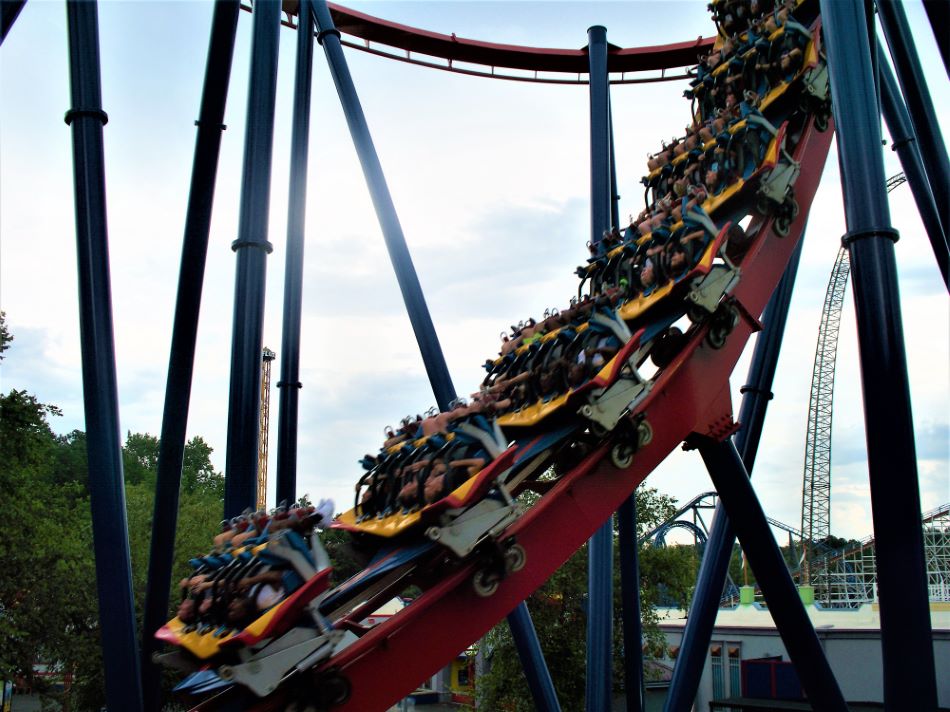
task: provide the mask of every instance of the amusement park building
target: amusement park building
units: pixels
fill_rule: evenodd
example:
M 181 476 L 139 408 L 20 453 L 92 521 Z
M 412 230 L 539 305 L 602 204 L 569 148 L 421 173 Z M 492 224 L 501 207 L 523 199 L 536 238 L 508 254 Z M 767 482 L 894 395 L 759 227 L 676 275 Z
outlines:
M 812 709 L 802 699 L 801 689 L 784 645 L 767 608 L 758 602 L 720 610 L 715 625 L 693 709 L 702 712 L 728 709 L 739 710 L 780 709 Z M 870 603 L 855 609 L 823 609 L 814 605 L 807 607 L 808 614 L 842 691 L 852 710 L 883 709 L 882 657 L 879 603 Z M 930 607 L 936 670 L 950 670 L 950 603 L 932 602 Z M 671 665 L 678 653 L 688 613 L 680 609 L 664 609 L 660 627 L 667 640 L 667 653 L 662 663 Z M 950 676 L 937 674 L 939 709 L 950 708 Z

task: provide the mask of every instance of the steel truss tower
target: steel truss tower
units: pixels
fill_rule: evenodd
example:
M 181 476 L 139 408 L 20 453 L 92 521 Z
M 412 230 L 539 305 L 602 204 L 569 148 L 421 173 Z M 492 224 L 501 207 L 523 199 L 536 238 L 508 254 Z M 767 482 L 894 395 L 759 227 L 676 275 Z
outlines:
M 262 352 L 259 435 L 258 465 L 256 507 L 258 511 L 266 509 L 267 473 L 268 467 L 269 439 L 269 417 L 271 370 L 271 365 L 277 354 L 265 347 Z
M 808 413 L 802 496 L 802 519 L 801 524 L 803 552 L 802 581 L 806 586 L 809 582 L 809 552 L 814 542 L 826 539 L 830 534 L 831 452 L 831 437 L 836 353 L 843 303 L 850 270 L 848 251 L 843 245 L 839 250 L 826 291 L 816 350 Z
M 807 585 L 811 582 L 810 560 L 814 554 L 815 542 L 825 541 L 830 534 L 831 458 L 831 438 L 836 355 L 842 308 L 850 270 L 850 263 L 847 249 L 843 245 L 839 250 L 828 284 L 822 314 L 815 357 L 809 404 L 803 477 L 801 530 L 802 534 L 802 584 Z M 899 173 L 887 179 L 886 187 L 888 194 L 907 180 L 905 173 Z M 818 591 L 815 596 L 827 603 L 827 596 Z

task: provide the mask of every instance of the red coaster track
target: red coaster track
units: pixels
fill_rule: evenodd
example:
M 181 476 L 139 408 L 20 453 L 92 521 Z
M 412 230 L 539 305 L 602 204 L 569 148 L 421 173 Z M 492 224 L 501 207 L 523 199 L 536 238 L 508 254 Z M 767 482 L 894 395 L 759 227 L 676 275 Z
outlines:
M 658 382 L 646 411 L 655 433 L 652 442 L 636 453 L 632 467 L 620 472 L 608 459 L 609 444 L 601 444 L 505 533 L 514 535 L 527 554 L 527 567 L 503 580 L 497 592 L 489 598 L 479 598 L 470 585 L 478 563 L 464 565 L 425 593 L 402 612 L 373 629 L 329 662 L 351 682 L 352 696 L 339 710 L 383 710 L 414 690 L 418 683 L 438 671 L 446 662 L 485 633 L 547 579 L 571 554 L 579 548 L 680 442 L 693 432 L 725 437 L 732 417 L 729 384 L 730 376 L 750 336 L 760 327 L 754 316 L 762 313 L 804 229 L 832 138 L 832 129 L 819 134 L 810 123 L 794 155 L 801 164 L 801 173 L 794 187 L 801 210 L 788 236 L 780 239 L 771 230 L 771 219 L 760 222 L 760 229 L 769 231 L 742 263 L 745 277 L 733 293 L 743 316 L 722 349 L 712 349 L 704 339 L 708 327 L 701 329 Z
M 587 50 L 530 47 L 489 42 L 438 33 L 385 20 L 332 3 L 328 3 L 335 25 L 343 35 L 361 39 L 361 44 L 343 40 L 345 46 L 385 57 L 441 70 L 494 78 L 552 83 L 586 83 L 581 77 L 589 72 Z M 610 83 L 636 83 L 675 80 L 687 76 L 685 72 L 667 76 L 666 70 L 691 67 L 696 64 L 698 56 L 707 52 L 713 45 L 715 37 L 699 37 L 695 40 L 669 44 L 628 48 L 608 46 L 608 72 L 622 77 L 612 79 Z M 534 72 L 534 77 L 494 73 L 496 68 Z M 537 76 L 540 72 L 575 75 L 577 79 L 554 78 Z M 457 67 L 454 63 L 491 67 L 489 72 Z M 297 3 L 292 1 L 283 3 L 288 15 L 296 15 Z M 662 74 L 627 79 L 626 73 L 657 72 Z M 372 43 L 399 50 L 400 54 L 373 48 Z M 446 64 L 431 62 L 432 58 L 445 60 Z M 413 53 L 426 57 L 412 57 Z
M 729 298 L 741 317 L 721 348 L 713 348 L 706 339 L 709 323 L 690 331 L 690 341 L 659 375 L 643 407 L 654 434 L 652 440 L 638 451 L 629 467 L 619 470 L 608 457 L 612 444 L 609 436 L 567 473 L 532 507 L 505 530 L 526 552 L 526 566 L 504 578 L 492 596 L 478 596 L 471 583 L 482 564 L 476 557 L 466 558 L 406 608 L 369 631 L 314 670 L 305 671 L 251 708 L 258 710 L 285 709 L 292 699 L 307 700 L 321 694 L 318 689 L 327 675 L 345 678 L 350 695 L 333 710 L 383 710 L 397 702 L 500 621 L 554 573 L 617 509 L 668 454 L 694 432 L 722 440 L 735 431 L 728 380 L 751 335 L 760 328 L 757 317 L 762 313 L 803 233 L 834 131 L 819 132 L 809 117 L 794 150 L 793 159 L 801 165 L 794 191 L 800 210 L 785 238 L 773 231 L 773 219 L 757 214 L 746 231 L 756 239 L 741 263 L 742 278 Z M 341 32 L 397 48 L 454 61 L 524 70 L 587 73 L 587 51 L 519 47 L 464 39 L 403 26 L 332 5 L 333 18 Z M 609 50 L 610 72 L 647 71 L 693 64 L 697 54 L 712 44 L 711 38 L 664 46 Z M 208 700 L 201 709 L 216 708 L 216 700 Z

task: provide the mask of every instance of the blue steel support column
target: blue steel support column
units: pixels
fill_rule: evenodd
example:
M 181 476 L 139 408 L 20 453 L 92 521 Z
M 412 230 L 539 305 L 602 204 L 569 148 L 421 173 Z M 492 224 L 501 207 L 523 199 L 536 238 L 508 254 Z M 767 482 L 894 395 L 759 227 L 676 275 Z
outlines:
M 915 136 L 895 79 L 883 55 L 883 49 L 878 45 L 878 66 L 881 77 L 881 109 L 893 141 L 892 148 L 897 153 L 913 193 L 917 207 L 931 243 L 937 263 L 946 284 L 950 285 L 950 253 L 948 249 L 946 226 L 947 219 L 941 214 L 935 202 L 924 170 Z
M 301 328 L 307 182 L 313 53 L 313 20 L 309 0 L 301 0 L 298 12 L 295 88 L 291 145 L 291 170 L 290 177 L 281 356 L 281 375 L 277 385 L 280 390 L 278 429 L 276 502 L 296 500 L 297 439 L 299 390 L 302 386 L 299 377 L 300 343 Z
M 237 239 L 231 245 L 237 256 L 226 462 L 225 517 L 233 517 L 246 508 L 255 506 L 257 478 L 261 368 L 266 270 L 266 258 L 273 248 L 267 239 L 281 4 L 278 0 L 256 0 L 252 14 L 253 28 L 240 216 Z
M 950 205 L 950 162 L 934 108 L 902 4 L 893 0 L 879 0 L 877 4 L 880 20 L 895 67 L 898 79 L 918 142 L 924 166 L 936 203 L 946 211 Z M 944 223 L 945 232 L 948 226 Z
M 96 2 L 71 0 L 67 5 L 72 107 L 64 118 L 72 130 L 82 368 L 91 512 L 106 695 L 109 709 L 139 711 L 143 705 L 132 585 L 115 362 L 107 223 L 103 128 L 108 118 L 102 108 L 97 8 Z
M 611 517 L 590 539 L 588 549 L 588 587 L 586 709 L 590 712 L 599 712 L 610 708 L 612 687 L 613 581 L 613 530 Z M 598 245 L 602 238 L 603 231 L 609 228 L 611 209 L 609 110 L 609 84 L 608 79 L 606 29 L 600 25 L 588 29 L 588 45 L 590 76 L 591 212 L 591 244 Z
M 537 634 L 532 622 L 526 603 L 522 602 L 509 614 L 507 618 L 521 663 L 524 670 L 534 703 L 535 709 L 539 712 L 560 712 L 560 707 L 549 671 L 538 643 Z
M 624 672 L 626 707 L 627 712 L 641 712 L 645 707 L 645 694 L 643 674 L 642 635 L 638 549 L 636 498 L 636 491 L 621 505 L 617 513 L 620 547 L 620 561 L 624 656 Z
M 865 10 L 860 1 L 821 0 L 823 27 L 829 64 L 840 168 L 848 233 L 844 239 L 849 250 L 858 333 L 862 384 L 864 394 L 868 461 L 880 601 L 885 705 L 888 710 L 928 710 L 936 708 L 936 685 L 922 529 L 920 523 L 920 500 L 913 426 L 896 269 L 894 243 L 898 236 L 891 226 L 886 193 L 877 108 L 865 101 L 872 86 L 869 40 L 863 31 Z
M 343 53 L 338 31 L 335 27 L 325 0 L 316 0 L 313 4 L 314 19 L 319 32 L 318 40 L 324 49 L 381 228 L 413 329 L 438 406 L 442 410 L 448 410 L 456 395 L 435 330 L 405 239 L 359 99 Z
M 22 9 L 25 4 L 25 0 L 2 0 L 0 3 L 0 45 L 4 41 L 10 29 L 16 20 Z
M 716 507 L 686 624 L 665 707 L 665 712 L 686 712 L 691 709 L 696 696 L 735 541 L 735 535 L 721 502 Z M 757 338 L 746 384 L 742 389 L 743 397 L 738 418 L 742 428 L 734 438 L 747 471 L 751 476 L 768 404 L 773 396 L 771 391 L 804 241 L 804 234 L 762 316 L 763 328 Z
M 847 712 L 847 705 L 834 677 L 818 638 L 803 605 L 735 445 L 731 439 L 719 442 L 706 438 L 697 438 L 699 449 L 721 501 L 727 512 L 768 604 L 769 610 L 796 670 L 810 705 L 814 710 Z
M 219 0 L 215 5 L 199 116 L 190 190 L 186 216 L 161 433 L 144 615 L 142 654 L 143 689 L 148 709 L 157 710 L 161 707 L 160 670 L 151 661 L 151 655 L 161 647 L 152 635 L 166 620 L 172 569 L 182 467 L 192 380 L 195 349 L 216 175 L 231 66 L 240 5 L 239 0 Z

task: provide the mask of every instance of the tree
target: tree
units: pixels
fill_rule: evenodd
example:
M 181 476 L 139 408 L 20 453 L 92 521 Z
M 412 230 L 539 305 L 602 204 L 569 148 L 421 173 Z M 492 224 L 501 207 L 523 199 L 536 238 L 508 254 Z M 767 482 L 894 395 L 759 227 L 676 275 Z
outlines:
M 674 545 L 661 547 L 648 546 L 640 551 L 640 565 L 641 585 L 651 607 L 671 605 L 688 610 L 696 582 L 696 577 L 702 553 L 695 545 Z
M 213 495 L 223 500 L 224 492 L 224 479 L 221 473 L 214 470 L 210 457 L 213 451 L 212 447 L 199 436 L 195 436 L 185 444 L 183 456 L 182 483 L 182 492 L 189 494 L 204 492 Z
M 24 389 L 0 395 L 0 490 L 4 497 L 4 526 L 0 528 L 0 657 L 0 679 L 22 677 L 32 682 L 33 664 L 39 661 L 76 673 L 69 701 L 74 710 L 99 710 L 105 703 L 104 695 L 97 598 L 88 489 L 88 470 L 85 433 L 75 430 L 65 435 L 55 435 L 48 419 L 61 413 L 57 407 L 42 403 Z M 223 477 L 213 469 L 210 458 L 213 449 L 201 437 L 194 437 L 185 446 L 180 509 L 171 606 L 176 605 L 177 581 L 189 572 L 188 558 L 209 549 L 223 508 Z M 150 538 L 159 440 L 150 434 L 129 433 L 123 451 L 126 479 L 126 501 L 136 607 L 141 615 Z M 0 311 L 0 359 L 13 340 Z
M 6 526 L 0 527 L 0 566 L 4 572 L 0 585 L 0 677 L 8 679 L 14 676 L 32 677 L 33 662 L 39 659 L 68 659 L 73 655 L 82 632 L 96 628 L 94 608 L 88 608 L 88 591 L 94 592 L 88 503 L 83 501 L 83 491 L 72 482 L 50 488 L 51 469 L 56 461 L 57 440 L 49 426 L 47 417 L 60 413 L 56 407 L 40 403 L 25 391 L 14 390 L 0 397 L 0 487 L 5 499 Z
M 153 490 L 157 471 L 159 451 L 159 439 L 154 435 L 128 432 L 125 444 L 123 448 L 123 467 L 126 484 L 149 484 Z
M 583 709 L 585 696 L 587 600 L 587 548 L 586 544 L 571 556 L 543 585 L 528 598 L 527 602 L 562 709 Z M 500 623 L 483 638 L 491 669 L 477 680 L 477 694 L 480 706 L 490 709 L 530 712 L 534 707 L 507 623 Z M 655 607 L 658 598 L 657 579 L 682 580 L 688 577 L 684 561 L 656 558 L 651 560 L 650 577 L 641 576 L 641 610 L 645 641 L 650 646 L 657 646 L 661 639 Z M 651 488 L 639 487 L 636 494 L 639 535 L 665 520 L 675 512 L 675 500 Z M 614 599 L 614 673 L 615 687 L 622 685 L 622 620 L 620 614 L 620 595 Z M 614 586 L 619 593 L 619 557 L 615 557 Z M 615 550 L 619 547 L 615 530 Z
M 0 361 L 4 360 L 3 354 L 9 347 L 9 343 L 13 341 L 13 337 L 10 333 L 6 325 L 5 312 L 0 311 Z
M 86 433 L 75 429 L 66 434 L 56 436 L 57 444 L 55 455 L 55 463 L 47 478 L 49 485 L 54 486 L 61 484 L 72 483 L 77 485 L 85 492 L 88 481 L 88 463 Z

